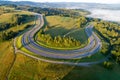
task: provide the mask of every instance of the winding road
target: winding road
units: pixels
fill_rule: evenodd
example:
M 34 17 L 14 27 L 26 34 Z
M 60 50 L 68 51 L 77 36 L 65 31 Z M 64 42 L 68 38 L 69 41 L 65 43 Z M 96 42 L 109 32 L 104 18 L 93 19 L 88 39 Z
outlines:
M 85 31 L 86 33 L 89 38 L 89 43 L 83 48 L 76 50 L 64 50 L 66 51 L 60 50 L 56 50 L 48 48 L 41 46 L 36 42 L 34 36 L 35 38 L 35 33 L 39 31 L 44 24 L 44 20 L 42 15 L 40 14 L 36 14 L 36 16 L 37 16 L 39 20 L 39 24 L 35 25 L 32 29 L 23 34 L 21 42 L 23 46 L 24 47 L 28 50 L 35 54 L 36 54 L 46 57 L 60 59 L 70 59 L 81 58 L 89 56 L 94 54 L 100 50 L 102 45 L 100 40 L 97 36 L 92 30 L 93 26 L 91 25 L 87 26 L 85 29 Z M 93 62 L 79 63 L 69 62 L 53 61 L 42 59 L 36 57 L 28 54 L 22 51 L 21 51 L 16 48 L 16 53 L 17 51 L 22 53 L 33 58 L 34 58 L 44 61 L 54 63 L 62 64 L 77 65 L 84 65 L 82 66 L 86 65 L 93 64 L 103 61 L 101 60 L 102 61 Z

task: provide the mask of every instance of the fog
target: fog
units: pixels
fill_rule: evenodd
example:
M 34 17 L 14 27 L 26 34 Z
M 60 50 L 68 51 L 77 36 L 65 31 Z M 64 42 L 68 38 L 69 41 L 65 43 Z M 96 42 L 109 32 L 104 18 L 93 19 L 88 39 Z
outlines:
M 104 19 L 102 20 L 115 21 L 120 22 L 120 10 L 114 10 L 100 9 L 89 9 L 89 11 L 93 14 L 87 16 L 89 16 L 90 17 Z

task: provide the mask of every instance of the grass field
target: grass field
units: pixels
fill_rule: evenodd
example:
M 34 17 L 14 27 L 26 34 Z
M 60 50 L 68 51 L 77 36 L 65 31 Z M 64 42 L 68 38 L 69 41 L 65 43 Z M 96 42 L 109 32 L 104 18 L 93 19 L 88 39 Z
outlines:
M 22 80 L 60 80 L 66 75 L 73 69 L 73 66 L 69 66 L 63 65 L 53 64 L 40 61 L 30 58 L 18 53 L 17 56 L 15 63 L 13 67 L 9 76 L 9 80 L 13 80 L 17 79 Z
M 68 33 L 64 36 L 68 37 L 69 37 L 69 36 L 74 38 L 74 39 L 78 40 L 82 43 L 86 43 L 87 45 L 88 39 L 86 32 L 85 34 L 85 29 L 83 27 L 82 29 L 78 29 L 73 31 L 73 32 Z
M 3 22 L 11 23 L 13 22 L 9 19 L 11 19 L 13 15 L 12 13 L 7 13 L 5 14 L 0 15 L 0 23 L 5 23 Z
M 51 27 L 62 27 L 67 29 L 78 28 L 80 27 L 76 25 L 76 24 L 78 20 L 79 19 L 76 19 L 68 17 L 52 16 L 47 16 L 46 18 L 47 24 Z
M 0 15 L 1 15 L 5 13 L 14 12 L 14 8 L 4 6 L 0 6 Z
M 14 50 L 12 46 L 13 45 L 13 41 L 11 40 L 7 41 L 0 42 L 0 80 L 6 80 L 8 76 L 10 69 L 11 68 L 13 63 L 15 59 Z M 5 14 L 1 14 L 0 17 L 0 23 L 5 23 L 3 22 L 8 23 L 12 23 L 11 19 L 14 14 L 20 14 L 33 15 L 33 13 L 25 11 L 15 11 L 8 13 L 4 13 L 4 11 L 2 12 Z M 17 32 L 20 30 L 21 30 L 21 31 L 26 29 L 26 25 L 33 25 L 34 24 L 34 20 L 36 19 L 33 18 L 29 18 L 27 22 L 24 24 L 17 26 L 13 26 L 13 27 L 6 30 L 4 31 L 12 31 L 10 30 Z M 5 8 L 6 10 L 6 7 L 1 7 L 4 8 Z M 11 8 L 7 8 L 8 9 L 12 9 Z M 14 10 L 13 8 L 12 10 Z
M 11 20 L 13 16 L 13 15 L 17 14 L 22 15 L 22 14 L 29 15 L 33 15 L 33 13 L 32 12 L 24 11 L 14 11 L 16 12 L 5 13 L 0 15 L 0 23 L 13 23 L 13 21 Z M 32 19 L 27 19 L 30 20 Z
M 67 29 L 66 29 L 63 27 L 55 27 L 51 28 L 46 31 L 45 30 L 45 34 L 49 34 L 53 37 L 58 36 L 58 35 L 62 36 L 62 37 L 70 31 L 72 30 L 70 29 L 71 30 Z
M 9 71 L 9 67 L 10 68 L 15 56 L 14 57 L 13 51 L 12 42 L 11 41 L 7 41 L 7 42 L 0 43 L 0 80 L 6 80 L 7 75 Z
M 72 18 L 68 17 L 53 16 L 48 16 L 47 15 L 46 20 L 48 24 L 49 27 L 50 25 L 50 29 L 48 28 L 49 29 L 45 31 L 45 34 L 49 34 L 53 37 L 60 35 L 60 36 L 67 37 L 69 36 L 74 38 L 74 39 L 78 40 L 82 43 L 86 43 L 88 40 L 88 38 L 85 32 L 85 29 L 83 28 L 81 28 L 76 25 L 77 23 L 77 19 Z
M 119 69 L 120 66 L 115 64 L 114 68 L 110 70 L 105 68 L 101 65 L 96 65 L 89 67 L 73 67 L 75 68 L 70 71 L 72 72 L 69 72 L 69 74 L 65 76 L 62 80 L 119 80 L 120 78 L 120 67 Z
M 92 79 L 97 80 L 108 80 L 106 79 L 113 80 L 119 80 L 120 76 L 120 70 L 119 65 L 115 65 L 113 69 L 110 70 L 103 67 L 102 64 L 92 66 L 88 67 L 79 67 L 63 65 L 54 64 L 48 63 L 33 59 L 18 53 L 17 56 L 15 63 L 13 67 L 9 76 L 9 80 L 13 80 L 17 79 L 22 80 L 94 80 Z
M 12 68 L 11 72 L 9 76 L 9 80 L 17 80 L 15 79 L 22 80 L 92 80 L 90 79 L 99 80 L 107 80 L 107 79 L 111 80 L 116 79 L 114 80 L 119 80 L 120 76 L 120 70 L 119 65 L 115 65 L 113 69 L 110 70 L 105 68 L 101 65 L 96 65 L 88 67 L 78 67 L 63 65 L 54 64 L 48 63 L 33 59 L 18 53 L 17 56 L 14 66 Z

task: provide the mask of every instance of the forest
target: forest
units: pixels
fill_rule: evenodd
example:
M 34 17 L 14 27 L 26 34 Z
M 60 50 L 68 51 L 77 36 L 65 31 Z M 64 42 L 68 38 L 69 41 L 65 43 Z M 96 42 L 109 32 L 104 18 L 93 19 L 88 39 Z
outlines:
M 46 16 L 55 15 L 63 16 L 68 17 L 79 17 L 84 14 L 86 15 L 91 13 L 88 11 L 86 11 L 82 9 L 66 9 L 60 8 L 62 9 L 58 8 L 44 8 L 38 7 L 24 6 L 17 6 L 16 9 L 19 10 L 28 10 L 29 11 L 38 13 L 43 14 Z M 81 13 L 80 14 L 80 12 L 81 12 Z
M 104 49 L 102 51 L 103 54 L 112 54 L 112 56 L 116 61 L 116 62 L 120 63 L 120 25 L 116 23 L 113 22 L 103 21 L 102 20 L 94 24 L 95 28 L 102 37 L 109 43 L 109 47 L 106 48 L 105 46 Z

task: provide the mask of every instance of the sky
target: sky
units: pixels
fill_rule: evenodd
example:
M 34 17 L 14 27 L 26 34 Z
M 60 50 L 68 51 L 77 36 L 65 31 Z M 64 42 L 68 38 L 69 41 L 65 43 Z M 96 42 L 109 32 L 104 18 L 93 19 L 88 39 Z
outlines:
M 41 2 L 81 2 L 94 3 L 99 3 L 112 4 L 120 4 L 120 0 L 10 0 L 13 1 L 28 1 Z

